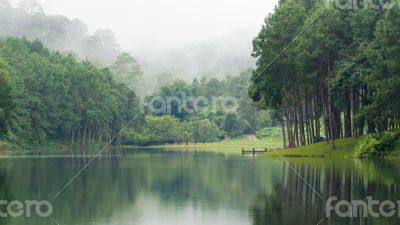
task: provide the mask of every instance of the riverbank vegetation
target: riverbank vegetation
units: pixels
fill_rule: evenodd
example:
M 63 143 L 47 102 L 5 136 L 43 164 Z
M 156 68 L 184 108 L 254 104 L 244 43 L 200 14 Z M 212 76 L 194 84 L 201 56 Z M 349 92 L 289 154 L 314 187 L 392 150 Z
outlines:
M 0 91 L 2 91 L 0 104 L 1 112 L 0 135 L 3 140 L 22 146 L 38 146 L 50 141 L 62 143 L 69 143 L 70 147 L 77 143 L 84 145 L 108 141 L 132 118 L 135 111 L 135 96 L 124 84 L 115 81 L 109 69 L 100 69 L 88 61 L 79 62 L 71 54 L 65 55 L 58 52 L 53 52 L 43 46 L 40 41 L 31 42 L 22 38 L 8 38 L 0 40 L 0 72 L 2 85 Z
M 126 144 L 142 145 L 146 145 L 154 143 L 157 145 L 161 142 L 169 143 L 182 142 L 208 142 L 212 141 L 219 142 L 226 139 L 234 139 L 247 134 L 253 134 L 255 129 L 260 130 L 259 136 L 264 137 L 270 135 L 265 129 L 277 127 L 279 122 L 275 119 L 274 111 L 269 111 L 262 109 L 257 109 L 257 107 L 247 95 L 241 95 L 240 92 L 248 83 L 249 79 L 249 72 L 244 72 L 237 76 L 228 76 L 223 80 L 203 78 L 199 81 L 195 79 L 190 83 L 180 80 L 169 81 L 159 86 L 153 93 L 143 98 L 140 104 L 141 112 L 144 116 L 142 126 L 131 128 L 125 133 L 124 138 Z M 275 131 L 272 135 L 276 135 Z
M 195 80 L 190 84 L 182 80 L 164 81 L 152 94 L 145 97 L 136 94 L 136 83 L 140 82 L 142 73 L 136 59 L 126 53 L 122 54 L 111 67 L 102 68 L 86 60 L 81 61 L 71 54 L 48 50 L 40 41 L 29 41 L 24 38 L 6 38 L 0 40 L 0 90 L 1 94 L 0 137 L 3 141 L 2 150 L 45 148 L 69 154 L 87 152 L 103 143 L 141 145 L 153 145 L 161 142 L 218 141 L 240 137 L 253 131 L 246 123 L 260 130 L 278 125 L 273 116 L 273 111 L 258 110 L 247 96 L 239 96 L 237 92 L 248 84 L 249 74 L 245 72 L 238 76 L 228 76 L 223 80 L 203 78 L 199 81 Z M 185 111 L 179 112 L 181 105 L 172 102 L 171 111 L 155 112 L 143 103 L 157 97 L 164 99 L 175 96 L 203 97 L 207 99 L 222 98 L 232 95 L 238 99 L 231 97 L 227 111 L 220 105 L 204 107 L 204 109 L 189 113 Z M 269 135 L 264 132 L 260 136 Z
M 358 9 L 342 9 L 335 5 L 327 6 L 325 2 L 295 1 L 282 1 L 277 7 L 274 13 L 266 18 L 265 24 L 259 34 L 254 40 L 254 55 L 257 59 L 257 69 L 253 71 L 252 84 L 248 94 L 255 100 L 263 103 L 278 112 L 284 134 L 283 141 L 287 147 L 291 148 L 316 143 L 326 138 L 337 151 L 342 143 L 336 139 L 357 138 L 368 133 L 382 133 L 389 130 L 394 130 L 400 127 L 400 94 L 399 37 L 400 12 L 397 7 L 398 1 L 394 0 L 385 3 L 397 6 L 377 10 L 357 4 Z M 322 147 L 323 143 L 309 148 Z
M 281 127 L 272 127 L 267 129 L 271 132 L 266 136 L 262 136 L 246 135 L 234 138 L 230 138 L 214 142 L 196 142 L 192 141 L 187 143 L 184 142 L 180 143 L 174 143 L 158 145 L 143 147 L 141 148 L 151 148 L 174 149 L 194 151 L 199 150 L 217 152 L 221 152 L 231 154 L 241 154 L 241 149 L 250 150 L 254 148 L 258 150 L 263 150 L 266 148 L 272 148 L 274 149 L 281 148 L 282 144 L 281 133 Z M 132 146 L 124 146 L 124 148 L 129 148 Z
M 349 9 L 344 10 L 335 5 L 327 6 L 325 1 L 290 0 L 279 2 L 274 12 L 265 19 L 265 24 L 253 42 L 253 55 L 257 61 L 255 69 L 244 70 L 236 74 L 224 74 L 224 78 L 217 79 L 207 75 L 191 80 L 175 79 L 176 75 L 165 71 L 154 82 L 154 89 L 145 91 L 142 84 L 144 74 L 139 61 L 128 53 L 113 51 L 112 59 L 99 62 L 94 59 L 82 59 L 82 55 L 64 49 L 57 51 L 48 48 L 49 42 L 17 37 L 1 37 L 0 45 L 0 149 L 34 149 L 38 146 L 49 146 L 67 154 L 77 154 L 89 152 L 104 144 L 119 145 L 151 146 L 163 144 L 170 146 L 190 146 L 194 143 L 211 142 L 203 145 L 207 148 L 231 148 L 274 147 L 295 148 L 310 145 L 310 148 L 298 148 L 293 152 L 321 147 L 321 153 L 329 146 L 339 152 L 346 147 L 353 157 L 378 157 L 389 154 L 397 145 L 399 137 L 396 130 L 400 129 L 400 58 L 399 28 L 400 14 L 396 7 L 387 7 L 380 10 L 360 6 L 357 10 Z M 114 49 L 115 41 L 101 42 Z M 389 0 L 386 4 L 397 4 L 398 0 Z
M 336 142 L 337 146 L 335 151 L 332 151 L 331 145 L 325 142 L 302 146 L 294 149 L 290 149 L 280 150 L 276 152 L 270 152 L 263 154 L 263 157 L 274 157 L 297 158 L 333 158 L 366 158 L 356 156 L 356 147 L 363 138 L 347 138 L 341 139 Z M 379 156 L 379 158 L 398 158 L 400 155 L 400 145 L 396 143 L 396 146 L 391 151 L 384 155 Z M 371 158 L 377 158 L 375 157 L 368 157 Z

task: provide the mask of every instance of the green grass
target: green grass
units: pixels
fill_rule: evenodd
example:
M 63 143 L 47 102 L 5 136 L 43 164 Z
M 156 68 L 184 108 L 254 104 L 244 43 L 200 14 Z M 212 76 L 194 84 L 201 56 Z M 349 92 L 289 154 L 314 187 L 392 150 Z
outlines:
M 309 145 L 293 149 L 278 150 L 279 155 L 283 157 L 318 157 L 341 158 L 352 158 L 354 154 L 353 150 L 356 145 L 361 138 L 348 138 L 346 139 L 336 140 L 336 149 L 332 149 L 332 143 L 323 142 Z M 273 152 L 269 152 L 263 155 L 267 156 L 279 156 Z
M 148 148 L 159 148 L 180 150 L 199 151 L 206 151 L 219 152 L 229 154 L 241 154 L 241 149 L 244 148 L 248 150 L 255 148 L 261 150 L 269 146 L 276 148 L 282 148 L 282 142 L 281 137 L 275 136 L 262 138 L 255 141 L 248 140 L 245 135 L 243 137 L 234 139 L 226 140 L 220 142 L 210 143 L 198 143 L 195 145 L 194 143 L 177 145 L 171 145 L 153 146 Z M 341 158 L 352 158 L 354 153 L 353 150 L 360 138 L 350 138 L 346 139 L 336 140 L 336 149 L 332 150 L 332 145 L 325 142 L 304 146 L 293 149 L 285 149 L 277 150 L 280 156 L 285 157 L 318 157 Z M 278 155 L 274 152 L 262 153 L 262 157 L 278 157 Z M 400 144 L 399 146 L 398 155 L 400 157 Z
M 232 139 L 224 140 L 220 142 L 206 143 L 199 143 L 195 144 L 190 142 L 188 145 L 184 144 L 173 144 L 157 146 L 143 147 L 144 148 L 158 148 L 179 150 L 200 151 L 218 152 L 222 153 L 231 154 L 241 154 L 242 148 L 249 150 L 255 148 L 261 150 L 265 148 L 270 146 L 274 148 L 282 148 L 282 142 L 281 137 L 269 137 L 259 138 L 256 140 L 248 140 L 246 135 L 241 137 Z M 130 148 L 133 146 L 126 146 L 126 148 Z
M 280 157 L 278 156 L 287 157 L 315 157 L 338 158 L 354 158 L 354 149 L 358 142 L 364 138 L 362 137 L 358 138 L 350 138 L 335 140 L 336 145 L 336 149 L 333 150 L 332 143 L 323 142 L 304 146 L 293 149 L 276 150 L 278 152 L 269 152 L 262 155 L 265 157 Z M 400 158 L 400 142 L 398 142 L 395 148 L 389 153 L 384 158 Z
M 395 147 L 393 151 L 389 153 L 387 157 L 385 158 L 400 158 L 400 142 L 399 140 Z
M 255 148 L 261 150 L 265 148 L 270 146 L 274 148 L 281 148 L 283 144 L 282 143 L 281 128 L 277 127 L 268 128 L 267 135 L 262 135 L 265 137 L 258 137 L 257 140 L 248 140 L 247 135 L 237 138 L 229 139 L 218 142 L 208 143 L 200 143 L 194 144 L 195 143 L 184 144 L 172 144 L 156 146 L 144 147 L 137 147 L 140 148 L 157 148 L 170 149 L 181 150 L 204 151 L 219 152 L 231 154 L 241 154 L 242 147 L 248 150 Z M 127 148 L 132 148 L 132 146 L 124 146 Z

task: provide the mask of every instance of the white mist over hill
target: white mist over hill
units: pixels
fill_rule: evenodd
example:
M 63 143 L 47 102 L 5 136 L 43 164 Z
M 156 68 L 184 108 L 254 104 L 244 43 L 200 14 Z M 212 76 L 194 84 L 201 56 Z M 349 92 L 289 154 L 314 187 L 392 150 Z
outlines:
M 111 65 L 120 52 L 129 52 L 139 60 L 144 72 L 145 83 L 150 87 L 154 87 L 160 74 L 174 78 L 188 81 L 205 76 L 221 78 L 227 75 L 235 75 L 254 66 L 254 60 L 251 56 L 252 48 L 252 40 L 257 34 L 260 29 L 264 19 L 273 9 L 278 0 L 269 1 L 261 0 L 142 0 L 119 0 L 111 1 L 105 0 L 89 0 L 85 1 L 75 0 L 0 0 L 0 36 L 25 36 L 29 39 L 40 39 L 48 47 L 65 52 L 72 52 L 82 59 L 88 58 L 104 65 Z
M 255 60 L 251 57 L 252 47 L 252 40 L 258 32 L 257 28 L 247 28 L 231 32 L 217 38 L 195 44 L 190 45 L 177 49 L 164 50 L 144 53 L 140 55 L 136 54 L 142 63 L 145 74 L 153 80 L 161 73 L 167 73 L 175 76 L 175 78 L 180 78 L 191 82 L 193 79 L 205 76 L 210 77 L 222 78 L 228 75 L 237 75 L 244 70 L 254 67 Z

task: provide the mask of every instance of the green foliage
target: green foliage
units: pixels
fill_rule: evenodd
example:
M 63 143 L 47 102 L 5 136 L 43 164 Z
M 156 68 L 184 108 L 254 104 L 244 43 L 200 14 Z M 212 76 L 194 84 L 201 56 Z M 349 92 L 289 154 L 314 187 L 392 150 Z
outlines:
M 191 122 L 181 121 L 173 116 L 169 115 L 157 116 L 147 115 L 145 118 L 146 125 L 144 130 L 142 132 L 129 129 L 127 133 L 124 135 L 127 143 L 137 144 L 141 145 L 143 144 L 156 143 L 160 141 L 174 142 L 179 140 L 182 141 L 188 140 L 189 141 L 194 140 L 203 141 L 216 141 L 220 139 L 223 134 L 219 129 L 216 124 L 212 122 L 207 119 L 197 119 Z
M 8 117 L 7 126 L 10 134 L 17 143 L 29 145 L 37 145 L 49 141 L 68 141 L 76 143 L 95 142 L 101 142 L 111 135 L 116 133 L 128 121 L 133 118 L 133 114 L 138 108 L 134 95 L 122 84 L 115 81 L 109 69 L 100 69 L 87 61 L 79 62 L 71 55 L 64 56 L 58 52 L 53 52 L 44 47 L 42 43 L 38 41 L 30 42 L 23 38 L 9 38 L 0 40 L 0 57 L 4 59 L 6 65 L 1 67 L 1 73 L 4 77 L 4 67 L 6 67 L 10 75 L 10 89 L 5 85 L 0 85 L 1 96 L 13 102 L 15 108 L 11 112 L 2 106 L 2 115 Z
M 238 107 L 237 109 L 237 113 L 250 125 L 247 125 L 243 128 L 245 133 L 251 134 L 254 133 L 253 129 L 256 129 L 257 125 L 257 117 L 258 111 L 251 99 L 246 95 L 246 96 L 239 99 Z
M 206 119 L 206 120 L 195 121 L 190 123 L 190 126 L 191 134 L 194 138 L 199 140 L 214 141 L 219 140 L 222 135 L 223 137 L 223 134 L 219 129 L 216 124 L 213 123 Z
M 155 109 L 163 109 L 162 112 L 151 113 L 156 116 L 171 115 L 181 121 L 188 121 L 189 132 L 193 139 L 206 140 L 215 140 L 225 135 L 232 137 L 236 137 L 244 134 L 255 133 L 240 117 L 241 115 L 252 127 L 257 128 L 257 120 L 258 110 L 256 106 L 249 97 L 240 95 L 240 93 L 247 85 L 249 81 L 249 70 L 237 76 L 228 76 L 223 80 L 203 78 L 199 82 L 196 78 L 191 85 L 182 80 L 176 80 L 168 82 L 161 86 L 151 95 L 146 98 L 146 102 Z M 226 96 L 239 98 L 236 105 L 234 100 L 228 101 Z M 193 105 L 193 99 L 198 100 L 196 109 Z M 159 99 L 152 106 L 151 101 L 155 99 Z M 162 102 L 166 103 L 165 107 L 162 107 Z M 150 109 L 147 113 L 151 114 Z M 202 100 L 207 99 L 207 101 Z
M 398 133 L 389 132 L 385 132 L 382 134 L 370 134 L 366 136 L 363 140 L 358 143 L 354 150 L 354 157 L 363 158 L 381 157 L 385 155 L 389 152 L 393 150 L 399 138 L 399 137 Z
M 116 76 L 115 80 L 128 85 L 128 86 L 136 91 L 143 91 L 141 88 L 143 84 L 143 72 L 139 63 L 135 58 L 128 53 L 122 53 L 122 54 L 118 56 L 112 67 L 111 67 L 113 71 L 113 75 Z
M 2 37 L 9 36 L 27 37 L 30 40 L 40 39 L 47 47 L 64 52 L 72 52 L 81 59 L 89 59 L 92 61 L 96 61 L 103 65 L 108 64 L 112 64 L 115 59 L 120 53 L 118 44 L 115 35 L 109 30 L 99 30 L 89 33 L 86 24 L 79 20 L 71 20 L 64 16 L 60 15 L 47 15 L 45 11 L 39 3 L 35 0 L 24 1 L 19 7 L 15 7 L 10 4 L 10 0 L 0 0 L 0 19 L 3 25 L 0 32 Z
M 160 109 L 160 112 L 152 112 L 153 114 L 158 115 L 163 115 L 168 114 L 173 116 L 182 120 L 187 118 L 189 113 L 186 109 L 185 111 L 184 108 L 191 109 L 189 103 L 184 101 L 186 97 L 187 98 L 193 96 L 193 87 L 182 80 L 176 80 L 171 83 L 166 84 L 160 87 L 151 95 L 146 98 L 146 102 L 148 102 L 151 107 L 158 110 Z M 188 103 L 185 105 L 183 104 Z
M 274 121 L 274 116 L 273 111 L 269 110 L 267 111 L 263 110 L 258 113 L 257 120 L 257 128 L 259 129 L 263 129 L 263 128 L 276 126 L 276 121 Z
M 243 121 L 238 114 L 231 112 L 230 112 L 226 114 L 225 119 L 223 123 L 223 129 L 228 136 L 231 137 L 237 137 L 242 134 L 244 129 L 247 128 Z
M 280 138 L 282 135 L 282 131 L 280 127 L 268 127 L 261 129 L 262 130 L 257 131 L 257 136 L 260 138 Z
M 11 91 L 11 87 L 9 83 L 9 74 L 7 70 L 6 71 L 6 66 L 3 60 L 0 57 L 0 138 L 5 138 L 3 137 L 7 134 L 8 128 L 8 120 L 10 119 L 10 115 L 12 111 L 14 106 L 10 91 Z
M 169 115 L 159 116 L 153 116 L 150 115 L 146 116 L 146 125 L 147 123 L 146 135 L 152 140 L 176 140 L 185 136 L 185 127 L 178 119 L 174 117 Z
M 288 0 L 279 2 L 274 12 L 267 17 L 261 31 L 253 41 L 253 55 L 257 60 L 257 67 L 253 72 L 253 82 L 249 90 L 250 97 L 255 101 L 261 102 L 269 109 L 275 110 L 277 120 L 286 121 L 284 125 L 289 148 L 303 145 L 322 133 L 330 140 L 363 135 L 363 131 L 368 127 L 368 133 L 382 132 L 399 128 L 400 102 L 400 41 L 400 13 L 397 0 L 384 1 L 391 6 L 378 10 L 363 6 L 356 10 L 344 10 L 333 4 L 327 8 L 324 1 L 298 1 Z

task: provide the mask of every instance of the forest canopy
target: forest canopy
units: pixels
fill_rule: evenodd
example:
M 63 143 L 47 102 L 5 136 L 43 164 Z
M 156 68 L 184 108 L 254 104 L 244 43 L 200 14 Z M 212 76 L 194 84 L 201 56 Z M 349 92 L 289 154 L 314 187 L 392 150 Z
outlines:
M 288 147 L 293 147 L 313 143 L 321 140 L 323 135 L 329 140 L 348 137 L 357 137 L 366 133 L 380 132 L 399 128 L 400 102 L 400 65 L 400 14 L 398 0 L 385 1 L 387 7 L 377 9 L 359 4 L 356 8 L 344 9 L 333 3 L 328 8 L 325 1 L 289 0 L 280 2 L 274 13 L 267 17 L 260 33 L 253 41 L 254 49 L 253 56 L 257 58 L 257 69 L 253 71 L 252 84 L 248 94 L 256 101 L 261 101 L 268 107 L 278 111 L 284 134 L 284 141 Z M 281 56 L 271 64 L 270 63 L 277 55 Z
M 228 137 L 234 138 L 252 132 L 243 119 L 256 127 L 261 127 L 276 125 L 268 112 L 256 108 L 247 95 L 238 94 L 249 82 L 249 70 L 237 76 L 228 76 L 223 80 L 203 77 L 199 82 L 196 78 L 191 84 L 181 80 L 162 83 L 153 93 L 145 97 L 140 96 L 136 91 L 140 86 L 142 75 L 140 64 L 127 53 L 122 53 L 110 68 L 100 68 L 87 60 L 81 61 L 73 55 L 50 50 L 39 41 L 30 41 L 25 38 L 11 38 L 0 39 L 0 131 L 1 139 L 20 145 L 35 146 L 50 142 L 66 143 L 67 146 L 107 142 L 139 144 L 146 144 L 156 140 L 171 141 L 184 140 L 215 141 Z M 183 95 L 190 97 L 203 97 L 207 99 L 223 99 L 232 95 L 237 99 L 228 111 L 221 107 L 211 107 L 189 113 L 179 110 L 181 106 L 172 104 L 170 112 L 155 113 L 140 104 L 153 98 L 166 99 Z M 120 133 L 123 127 L 125 132 Z
M 0 40 L 0 67 L 1 97 L 0 101 L 1 113 L 1 136 L 5 135 L 9 141 L 34 145 L 41 143 L 48 139 L 59 141 L 85 139 L 107 140 L 121 128 L 132 116 L 135 110 L 135 96 L 130 89 L 120 82 L 116 81 L 109 69 L 99 69 L 88 61 L 79 61 L 71 55 L 64 55 L 58 52 L 49 51 L 40 41 L 31 42 L 23 38 L 9 38 Z

